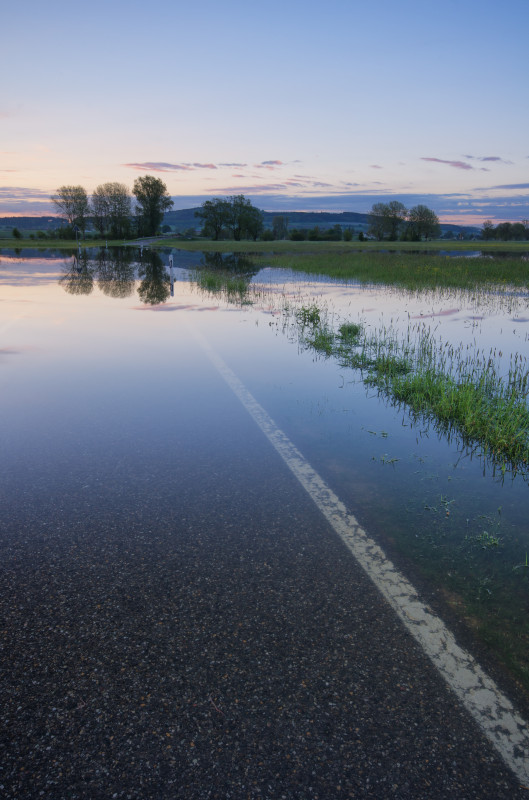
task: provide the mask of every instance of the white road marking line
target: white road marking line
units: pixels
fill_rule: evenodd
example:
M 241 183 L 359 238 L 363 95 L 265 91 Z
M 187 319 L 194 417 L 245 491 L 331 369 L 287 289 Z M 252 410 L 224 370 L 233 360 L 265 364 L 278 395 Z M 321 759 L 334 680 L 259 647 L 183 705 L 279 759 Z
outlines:
M 529 726 L 506 697 L 471 655 L 458 645 L 453 635 L 441 620 L 420 598 L 412 585 L 395 567 L 382 550 L 365 532 L 337 496 L 310 465 L 228 366 L 203 337 L 194 333 L 208 357 L 284 461 L 404 624 L 421 646 L 444 679 L 476 721 L 484 733 L 522 784 L 529 784 Z

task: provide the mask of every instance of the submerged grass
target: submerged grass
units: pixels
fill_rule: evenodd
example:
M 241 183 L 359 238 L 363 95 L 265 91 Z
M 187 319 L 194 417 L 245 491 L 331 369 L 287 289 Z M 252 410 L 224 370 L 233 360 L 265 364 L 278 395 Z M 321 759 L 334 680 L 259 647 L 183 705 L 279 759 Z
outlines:
M 508 371 L 504 375 L 500 370 L 495 355 L 437 343 L 428 327 L 421 326 L 415 333 L 415 338 L 409 333 L 401 339 L 390 328 L 368 333 L 357 323 L 344 323 L 336 334 L 325 320 L 300 331 L 301 339 L 307 346 L 328 357 L 335 356 L 343 366 L 362 370 L 364 383 L 374 387 L 396 404 L 404 404 L 413 412 L 430 419 L 445 431 L 457 431 L 467 443 L 479 446 L 484 455 L 505 473 L 507 469 L 525 474 L 529 469 L 529 377 L 527 359 L 517 355 L 511 358 Z
M 245 252 L 250 253 L 255 264 L 263 267 L 270 266 L 290 269 L 313 275 L 323 275 L 338 279 L 399 286 L 412 290 L 424 288 L 473 288 L 478 285 L 529 287 L 529 265 L 526 255 L 529 251 L 529 242 L 464 242 L 436 241 L 413 244 L 397 242 L 294 242 L 290 241 L 256 242 L 213 241 L 209 240 L 184 241 L 168 239 L 152 246 L 170 246 L 191 251 Z M 476 251 L 483 253 L 478 257 L 466 257 L 467 253 Z M 447 251 L 461 254 L 461 258 L 446 255 Z M 513 255 L 498 257 L 498 253 Z
M 451 288 L 472 289 L 479 285 L 499 287 L 529 287 L 529 263 L 519 257 L 498 257 L 488 256 L 455 258 L 436 253 L 426 254 L 397 252 L 393 253 L 376 252 L 370 251 L 332 253 L 289 253 L 256 258 L 257 262 L 263 265 L 286 268 L 314 275 L 324 275 L 337 279 L 358 281 L 362 283 L 392 285 L 412 290 L 434 288 Z
M 236 302 L 240 304 L 249 304 L 252 302 L 249 298 L 249 280 L 243 276 L 221 271 L 197 270 L 194 277 L 197 285 L 202 290 L 216 295 L 220 294 L 226 296 L 227 300 L 231 302 Z

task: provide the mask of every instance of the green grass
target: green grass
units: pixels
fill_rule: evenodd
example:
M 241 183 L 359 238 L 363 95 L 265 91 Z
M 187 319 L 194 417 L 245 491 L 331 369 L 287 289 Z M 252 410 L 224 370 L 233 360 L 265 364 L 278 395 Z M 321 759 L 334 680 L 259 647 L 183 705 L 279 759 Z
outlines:
M 342 366 L 361 370 L 365 384 L 374 387 L 397 405 L 404 404 L 413 412 L 431 420 L 443 431 L 457 431 L 467 443 L 479 446 L 483 454 L 504 473 L 508 470 L 525 474 L 529 471 L 529 378 L 527 360 L 517 355 L 511 359 L 508 375 L 501 375 L 490 353 L 470 352 L 460 348 L 437 345 L 430 330 L 419 328 L 414 339 L 410 334 L 400 339 L 389 329 L 367 334 L 357 323 L 344 323 L 336 334 L 317 314 L 315 306 L 311 311 L 313 322 L 308 329 L 297 311 L 301 342 L 326 357 L 335 356 Z
M 341 280 L 355 280 L 362 283 L 392 285 L 412 290 L 431 288 L 472 288 L 477 285 L 516 286 L 529 287 L 529 263 L 518 257 L 499 257 L 454 258 L 433 253 L 429 255 L 410 253 L 384 253 L 371 251 L 351 253 L 328 253 L 324 255 L 299 253 L 294 256 L 280 255 L 257 259 L 258 263 L 281 267 L 316 275 L 324 275 Z
M 216 242 L 209 239 L 197 239 L 189 241 L 167 238 L 157 244 L 161 247 L 168 246 L 191 251 L 203 251 L 263 253 L 281 254 L 286 253 L 305 253 L 317 255 L 342 253 L 347 254 L 355 251 L 376 252 L 382 249 L 394 251 L 434 251 L 444 250 L 453 251 L 460 250 L 464 252 L 480 250 L 488 252 L 506 252 L 521 253 L 529 251 L 529 241 L 515 242 L 461 241 L 439 240 L 415 243 L 405 242 L 351 241 L 323 242 L 279 240 L 270 242 L 222 240 Z
M 529 286 L 529 263 L 519 256 L 529 251 L 529 242 L 450 242 L 440 241 L 412 244 L 408 243 L 352 242 L 246 242 L 198 240 L 189 242 L 166 240 L 159 246 L 171 246 L 192 251 L 249 252 L 256 265 L 287 268 L 313 275 L 323 275 L 342 280 L 354 280 L 366 283 L 394 285 L 413 290 L 424 288 L 471 288 L 480 284 L 503 286 Z M 439 254 L 440 250 L 461 251 L 462 259 Z M 464 258 L 465 252 L 477 250 L 486 254 L 482 257 Z M 493 257 L 497 252 L 510 252 L 512 256 Z M 396 252 L 380 252 L 382 248 Z
M 10 238 L 0 238 L 2 248 L 17 249 L 33 249 L 38 251 L 55 250 L 68 250 L 74 252 L 79 248 L 74 240 L 54 239 L 15 239 L 11 237 Z M 96 248 L 104 247 L 108 244 L 108 247 L 122 247 L 124 243 L 123 240 L 113 240 L 100 239 L 96 240 L 88 240 L 80 242 L 81 249 Z
M 197 285 L 201 290 L 214 295 L 225 295 L 228 301 L 243 304 L 248 304 L 251 302 L 248 296 L 249 284 L 249 280 L 243 276 L 221 271 L 197 270 L 194 275 L 194 279 Z
M 439 240 L 414 244 L 397 242 L 303 242 L 281 241 L 269 242 L 193 240 L 162 239 L 148 246 L 164 248 L 171 247 L 187 251 L 249 253 L 257 266 L 275 266 L 304 272 L 310 275 L 323 275 L 342 280 L 353 280 L 365 283 L 394 285 L 413 290 L 424 288 L 471 288 L 482 285 L 529 287 L 529 262 L 519 256 L 529 250 L 529 242 L 452 242 Z M 76 248 L 75 242 L 62 240 L 1 240 L 13 248 L 23 248 L 72 250 Z M 440 255 L 440 250 L 461 251 L 462 256 L 469 251 L 480 250 L 487 255 L 476 258 L 457 258 Z M 106 246 L 106 240 L 91 240 L 80 243 L 82 248 Z M 497 252 L 510 252 L 512 256 L 493 257 Z M 121 241 L 108 241 L 109 246 L 123 245 Z M 130 246 L 137 246 L 136 241 L 129 241 Z M 380 252 L 382 248 L 393 252 Z

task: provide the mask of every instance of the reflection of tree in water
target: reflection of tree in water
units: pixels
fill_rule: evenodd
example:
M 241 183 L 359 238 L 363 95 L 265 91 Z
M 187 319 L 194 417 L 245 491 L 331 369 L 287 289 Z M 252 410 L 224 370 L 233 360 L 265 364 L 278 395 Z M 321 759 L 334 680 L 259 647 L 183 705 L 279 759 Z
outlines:
M 228 254 L 217 252 L 204 253 L 203 267 L 196 270 L 195 279 L 198 288 L 209 294 L 225 296 L 228 301 L 243 304 L 250 302 L 248 298 L 249 287 L 252 278 L 259 270 L 247 256 L 236 253 Z
M 238 253 L 204 252 L 204 265 L 207 269 L 214 270 L 219 270 L 225 272 L 231 272 L 246 276 L 250 278 L 257 274 L 260 268 L 255 265 L 248 256 Z
M 95 270 L 92 262 L 88 258 L 86 251 L 82 251 L 73 255 L 71 263 L 65 262 L 64 271 L 64 275 L 59 279 L 59 283 L 68 293 L 76 295 L 88 295 L 93 291 L 94 285 Z
M 166 302 L 170 294 L 170 278 L 159 254 L 154 251 L 147 250 L 142 253 L 130 248 L 101 248 L 95 257 L 89 258 L 88 251 L 84 250 L 72 256 L 72 261 L 65 264 L 64 274 L 58 282 L 69 294 L 90 294 L 93 290 L 96 278 L 98 286 L 105 295 L 116 298 L 126 298 L 133 294 L 136 276 L 136 269 L 139 259 L 139 270 L 140 284 L 137 291 L 142 302 L 152 305 Z
M 134 251 L 130 248 L 113 248 L 109 250 L 101 248 L 93 263 L 96 265 L 98 286 L 105 295 L 116 298 L 126 298 L 133 294 L 135 281 Z
M 142 302 L 150 305 L 154 305 L 166 302 L 170 295 L 170 277 L 163 263 L 160 255 L 155 251 L 147 250 L 142 256 L 142 260 L 139 270 L 139 274 L 141 281 L 138 291 L 139 297 Z

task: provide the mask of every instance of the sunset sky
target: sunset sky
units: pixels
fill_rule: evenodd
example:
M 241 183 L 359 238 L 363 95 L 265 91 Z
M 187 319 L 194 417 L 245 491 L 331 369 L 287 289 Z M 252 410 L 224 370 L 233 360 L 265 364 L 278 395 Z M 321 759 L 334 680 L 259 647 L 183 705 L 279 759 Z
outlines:
M 270 0 L 265 3 L 237 0 L 164 1 L 109 0 L 78 4 L 58 0 L 9 3 L 2 14 L 0 121 L 0 215 L 55 213 L 48 197 L 61 185 L 82 184 L 90 194 L 100 182 L 119 181 L 131 187 L 136 177 L 150 173 L 163 179 L 178 208 L 197 206 L 208 197 L 243 193 L 265 210 L 319 210 L 368 211 L 374 202 L 401 199 L 408 207 L 421 202 L 436 210 L 443 222 L 479 223 L 485 219 L 517 221 L 529 218 L 529 0 L 443 0 L 378 0 L 372 3 L 353 0 Z

